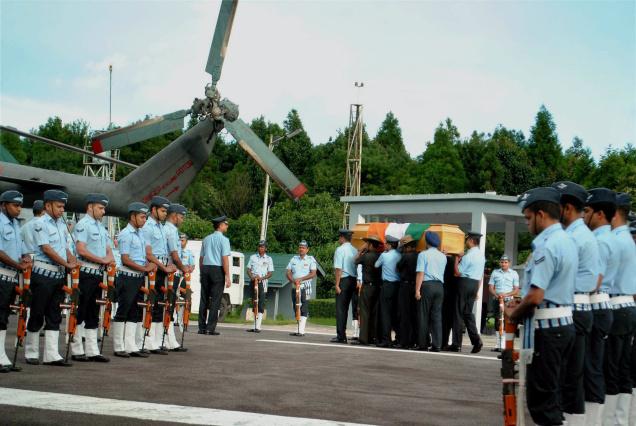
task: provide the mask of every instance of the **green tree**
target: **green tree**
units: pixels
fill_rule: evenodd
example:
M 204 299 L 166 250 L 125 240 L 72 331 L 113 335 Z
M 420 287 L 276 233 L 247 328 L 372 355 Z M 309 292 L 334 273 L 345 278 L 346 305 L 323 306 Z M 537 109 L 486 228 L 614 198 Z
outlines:
M 38 142 L 32 142 L 29 161 L 31 166 L 41 168 L 79 174 L 83 174 L 83 155 L 53 148 L 50 145 Z M 35 134 L 71 145 L 82 148 L 86 145 L 89 139 L 89 127 L 88 123 L 82 120 L 76 120 L 70 123 L 64 124 L 59 117 L 53 117 L 48 119 L 46 123 L 40 126 L 35 132 Z
M 614 148 L 608 148 L 601 158 L 593 180 L 595 186 L 602 187 L 606 187 L 621 192 L 626 192 L 632 194 L 632 200 L 636 200 L 636 149 L 633 145 L 629 144 L 624 148 L 619 150 Z
M 528 151 L 534 171 L 534 184 L 537 186 L 547 186 L 556 181 L 561 180 L 564 175 L 564 159 L 562 149 L 559 143 L 556 131 L 556 125 L 551 114 L 543 104 L 537 113 L 534 124 L 530 131 L 530 137 L 528 147 Z
M 467 185 L 467 181 L 464 169 L 457 148 L 460 135 L 456 127 L 448 117 L 445 122 L 440 123 L 434 134 L 434 139 L 433 143 L 428 143 L 425 152 L 418 157 L 418 164 L 417 168 L 418 180 L 418 192 L 423 193 L 445 193 L 464 192 Z
M 596 165 L 592 156 L 590 148 L 583 145 L 583 141 L 578 137 L 574 137 L 571 147 L 566 150 L 565 155 L 565 162 L 567 174 L 569 180 L 580 184 L 586 187 L 594 183 L 591 180 L 596 168 Z
M 0 143 L 14 158 L 19 164 L 26 164 L 28 157 L 27 151 L 28 149 L 28 145 L 22 141 L 18 135 L 8 132 L 4 131 L 0 131 Z
M 481 165 L 483 169 L 490 172 L 481 176 L 489 182 L 482 190 L 495 190 L 498 194 L 516 195 L 521 194 L 532 186 L 533 174 L 524 145 L 524 138 L 523 133 L 498 126 L 488 142 L 488 155 L 484 156 Z

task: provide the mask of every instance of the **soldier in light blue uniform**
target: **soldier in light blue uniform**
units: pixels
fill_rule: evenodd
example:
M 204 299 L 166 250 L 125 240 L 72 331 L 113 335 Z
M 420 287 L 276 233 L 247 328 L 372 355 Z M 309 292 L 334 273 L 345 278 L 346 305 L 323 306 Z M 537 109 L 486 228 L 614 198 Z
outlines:
M 399 335 L 398 312 L 398 296 L 400 277 L 397 268 L 397 264 L 402 256 L 397 250 L 399 240 L 391 236 L 386 236 L 386 246 L 388 250 L 381 254 L 374 266 L 382 269 L 382 278 L 383 282 L 380 294 L 379 307 L 380 311 L 379 315 L 380 321 L 380 335 L 376 346 L 381 347 L 388 347 L 393 344 L 391 333 L 392 328 Z
M 605 378 L 607 395 L 603 415 L 605 424 L 628 424 L 628 420 L 633 389 L 630 371 L 631 357 L 631 344 L 636 326 L 636 304 L 633 299 L 636 294 L 636 248 L 631 237 L 628 225 L 628 218 L 631 207 L 631 197 L 625 193 L 616 193 L 616 200 L 617 209 L 611 223 L 616 243 L 616 253 L 619 265 L 610 294 L 610 301 L 613 312 L 613 323 L 606 343 L 605 366 Z
M 339 245 L 334 254 L 335 289 L 336 293 L 336 308 L 337 336 L 331 339 L 331 343 L 347 343 L 346 328 L 349 306 L 356 289 L 356 278 L 357 272 L 355 262 L 357 251 L 351 244 L 352 231 L 345 229 L 339 229 Z
M 168 284 L 172 286 L 173 290 L 171 294 L 171 303 L 173 314 L 175 311 L 175 303 L 179 295 L 179 287 L 185 273 L 190 271 L 190 267 L 184 265 L 181 259 L 182 251 L 178 229 L 182 224 L 188 211 L 183 205 L 177 204 L 171 204 L 168 209 L 168 215 L 164 227 L 170 259 L 170 261 L 177 269 L 173 282 Z M 187 348 L 182 348 L 176 338 L 173 325 L 174 318 L 171 318 L 171 324 L 168 329 L 167 336 L 164 342 L 168 350 L 174 352 L 186 352 Z
M 213 219 L 213 223 L 215 232 L 207 236 L 202 243 L 199 262 L 200 266 L 201 290 L 198 321 L 199 325 L 199 334 L 216 335 L 220 334 L 216 329 L 221 299 L 225 288 L 229 288 L 231 284 L 230 267 L 230 260 L 231 252 L 229 239 L 223 235 L 227 230 L 229 225 L 226 216 L 221 216 Z
M 112 325 L 114 355 L 122 358 L 135 357 L 147 357 L 148 355 L 141 352 L 136 340 L 137 324 L 142 321 L 142 310 L 137 304 L 143 300 L 140 290 L 144 283 L 144 277 L 148 272 L 155 271 L 157 267 L 155 263 L 148 262 L 147 255 L 148 244 L 144 239 L 142 228 L 146 222 L 148 212 L 148 208 L 144 203 L 134 202 L 128 206 L 128 225 L 119 233 L 118 243 L 122 264 L 118 269 L 116 282 L 118 307 Z
M 590 296 L 593 317 L 593 321 L 585 361 L 585 413 L 588 424 L 600 424 L 606 396 L 604 370 L 605 345 L 613 322 L 613 312 L 611 307 L 609 293 L 613 286 L 618 267 L 618 260 L 615 236 L 611 229 L 610 223 L 616 212 L 616 197 L 615 192 L 606 188 L 597 188 L 588 190 L 588 196 L 584 210 L 584 221 L 593 232 L 599 248 L 599 277 L 594 291 Z
M 45 348 L 42 362 L 46 365 L 61 366 L 71 366 L 58 353 L 59 328 L 62 319 L 60 305 L 64 298 L 63 286 L 66 282 L 66 269 L 71 270 L 78 266 L 77 261 L 68 248 L 68 230 L 63 217 L 68 195 L 61 190 L 48 190 L 44 192 L 44 204 L 46 213 L 34 224 L 34 240 L 36 247 L 31 281 L 32 299 L 25 346 L 25 357 L 28 364 L 39 365 L 39 331 L 45 323 Z
M 524 334 L 524 349 L 534 349 L 533 359 L 528 369 L 526 388 L 527 392 L 527 406 L 534 422 L 541 425 L 562 425 L 561 397 L 563 373 L 563 360 L 568 358 L 573 346 L 576 332 L 573 324 L 572 310 L 575 280 L 578 267 L 578 257 L 576 245 L 563 229 L 559 222 L 560 214 L 560 193 L 552 187 L 543 187 L 530 190 L 521 197 L 522 208 L 530 233 L 536 236 L 532 242 L 533 252 L 525 271 L 525 279 L 522 289 L 523 298 L 520 303 L 511 301 L 506 309 L 506 314 L 513 322 L 525 321 Z
M 22 240 L 18 218 L 20 214 L 23 200 L 23 196 L 19 191 L 11 190 L 0 193 L 0 373 L 6 373 L 10 371 L 20 371 L 21 367 L 13 366 L 5 351 L 5 342 L 11 302 L 15 299 L 15 287 L 18 282 L 18 273 L 31 266 L 31 260 Z
M 500 329 L 499 319 L 501 314 L 499 304 L 499 297 L 503 298 L 505 303 L 513 299 L 519 292 L 519 277 L 516 271 L 510 269 L 510 258 L 505 254 L 500 257 L 500 268 L 494 270 L 490 276 L 489 285 L 489 291 L 493 298 L 493 311 L 496 321 L 496 330 Z M 498 341 L 496 346 L 492 351 L 499 352 L 505 348 L 505 338 L 497 332 L 497 337 Z
M 245 331 L 251 332 L 260 333 L 266 298 L 268 280 L 274 271 L 274 267 L 272 258 L 266 254 L 267 244 L 266 240 L 261 240 L 258 244 L 257 253 L 250 256 L 247 266 L 247 271 L 251 284 L 252 300 L 255 304 L 256 297 L 256 293 L 254 289 L 254 284 L 258 285 L 258 304 L 257 308 L 258 312 L 254 328 Z
M 475 300 L 480 287 L 480 283 L 483 277 L 485 262 L 485 257 L 479 247 L 482 234 L 475 232 L 468 232 L 466 236 L 466 245 L 468 249 L 464 256 L 455 258 L 455 276 L 459 277 L 457 281 L 457 303 L 453 322 L 452 333 L 452 345 L 446 349 L 457 352 L 461 351 L 462 345 L 463 329 L 465 324 L 467 333 L 473 346 L 471 353 L 478 353 L 484 345 L 477 330 L 475 317 L 472 311 Z
M 81 266 L 79 286 L 80 292 L 77 316 L 78 327 L 71 346 L 72 360 L 79 361 L 109 362 L 108 358 L 100 354 L 97 342 L 97 329 L 99 325 L 99 306 L 96 300 L 100 298 L 102 290 L 100 286 L 105 268 L 114 261 L 110 241 L 106 228 L 102 225 L 101 221 L 104 216 L 109 201 L 107 196 L 103 194 L 87 194 L 85 198 L 86 214 L 74 227 L 74 236 Z M 85 351 L 82 341 L 83 336 L 85 341 Z
M 442 307 L 444 295 L 444 273 L 447 262 L 446 256 L 439 251 L 440 239 L 436 233 L 430 231 L 425 234 L 425 238 L 428 248 L 418 254 L 416 269 L 416 276 L 415 299 L 419 301 L 417 307 L 418 323 L 418 349 L 424 351 L 429 350 L 429 331 L 432 337 L 430 352 L 440 352 L 442 345 Z
M 184 233 L 180 233 L 179 238 L 180 238 L 181 252 L 181 260 L 183 264 L 189 267 L 191 273 L 195 268 L 195 258 L 191 250 L 187 249 L 188 236 Z
M 309 248 L 307 241 L 303 240 L 299 243 L 298 254 L 291 259 L 286 268 L 287 279 L 291 283 L 292 301 L 294 312 L 296 311 L 296 286 L 300 285 L 300 312 L 301 316 L 298 326 L 298 331 L 289 335 L 301 337 L 305 335 L 305 328 L 308 315 L 308 301 L 311 297 L 312 291 L 312 279 L 317 275 L 317 263 L 313 256 L 308 255 Z
M 145 242 L 149 245 L 146 250 L 146 256 L 148 261 L 157 265 L 157 270 L 155 288 L 157 293 L 156 302 L 153 308 L 152 321 L 152 325 L 149 333 L 146 339 L 146 343 L 151 353 L 165 355 L 169 352 L 160 347 L 163 334 L 163 306 L 158 304 L 164 300 L 164 288 L 167 284 L 168 274 L 175 272 L 177 268 L 169 262 L 168 244 L 163 223 L 167 216 L 170 201 L 164 197 L 156 196 L 151 199 L 149 216 L 142 230 Z M 142 332 L 140 324 L 138 327 L 138 337 Z
M 593 314 L 589 295 L 596 290 L 600 268 L 600 255 L 597 241 L 593 233 L 586 225 L 582 217 L 583 210 L 589 194 L 581 185 L 568 181 L 561 181 L 551 185 L 560 192 L 561 220 L 566 232 L 576 244 L 578 255 L 578 265 L 576 277 L 573 311 L 573 319 L 576 331 L 574 346 L 569 358 L 564 361 L 565 370 L 562 401 L 566 421 L 575 424 L 583 423 L 585 416 L 585 389 L 584 385 L 586 352 L 590 345 L 589 341 L 593 324 Z
M 34 235 L 33 226 L 37 221 L 44 213 L 44 204 L 42 200 L 35 200 L 33 204 L 32 209 L 33 216 L 25 225 L 21 227 L 21 233 L 26 252 L 32 255 L 35 251 Z

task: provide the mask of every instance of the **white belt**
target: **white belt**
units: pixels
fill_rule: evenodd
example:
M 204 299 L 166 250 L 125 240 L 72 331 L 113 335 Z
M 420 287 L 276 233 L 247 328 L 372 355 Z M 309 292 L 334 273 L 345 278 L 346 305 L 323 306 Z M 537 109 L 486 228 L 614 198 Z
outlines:
M 534 317 L 535 320 L 544 320 L 561 318 L 566 317 L 572 317 L 572 308 L 568 306 L 567 307 L 545 308 L 540 309 L 536 309 Z
M 136 276 L 143 276 L 144 272 L 134 270 L 123 265 L 118 268 L 118 272 L 122 272 Z
M 103 266 L 95 263 L 85 261 L 81 260 L 83 261 L 80 261 L 82 267 L 99 271 L 101 271 Z
M 591 300 L 590 295 L 586 294 L 574 294 L 574 303 L 577 304 L 590 304 L 591 302 Z
M 631 296 L 614 296 L 616 297 L 611 297 L 610 302 L 613 305 L 617 305 L 624 304 L 633 303 L 635 302 L 633 297 Z
M 0 268 L 0 275 L 5 276 L 9 278 L 14 279 L 17 277 L 18 273 L 18 272 L 14 270 L 1 267 Z
M 609 295 L 606 293 L 599 293 L 597 294 L 591 294 L 590 297 L 590 303 L 593 304 L 597 304 L 610 301 Z
M 57 265 L 55 265 L 40 261 L 35 261 L 33 265 L 34 268 L 37 268 L 60 274 L 64 272 L 62 267 Z

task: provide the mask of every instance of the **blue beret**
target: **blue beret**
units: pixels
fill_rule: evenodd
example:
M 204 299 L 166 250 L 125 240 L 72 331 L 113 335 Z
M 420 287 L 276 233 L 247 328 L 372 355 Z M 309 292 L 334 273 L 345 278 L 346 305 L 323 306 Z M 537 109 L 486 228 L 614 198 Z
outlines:
M 558 190 L 563 197 L 565 195 L 574 197 L 582 203 L 586 202 L 588 195 L 588 193 L 583 186 L 569 181 L 561 181 L 553 184 L 551 186 Z
M 394 237 L 395 236 L 387 235 L 386 238 L 386 242 L 390 244 L 394 245 L 398 243 L 399 243 L 399 239 Z
M 560 204 L 560 199 L 561 195 L 555 188 L 551 187 L 538 187 L 530 190 L 525 193 L 521 196 L 519 200 L 521 205 L 520 206 L 522 211 L 534 204 L 538 202 L 547 202 L 556 204 Z
M 430 231 L 427 231 L 425 235 L 425 240 L 428 246 L 436 247 L 436 248 L 440 246 L 440 238 L 438 234 L 434 232 Z
M 170 206 L 170 202 L 167 198 L 159 196 L 155 196 L 151 198 L 150 207 L 156 206 L 157 207 L 163 207 L 167 209 Z
M 267 247 L 267 243 L 266 240 L 260 240 L 258 244 L 258 246 L 263 246 Z
M 40 211 L 44 210 L 44 204 L 43 200 L 35 200 L 33 204 L 32 209 L 36 211 Z
M 500 257 L 500 261 L 510 261 L 510 258 L 505 254 L 504 254 Z
M 212 222 L 215 224 L 219 224 L 225 222 L 227 222 L 227 218 L 225 215 L 221 215 L 223 216 L 217 217 L 212 219 Z
M 616 203 L 618 207 L 626 207 L 631 208 L 631 196 L 627 193 L 623 193 L 621 192 L 616 194 Z
M 67 195 L 64 191 L 58 190 L 48 190 L 44 192 L 43 197 L 44 202 L 51 201 L 55 201 L 62 202 L 66 203 L 68 200 L 68 193 Z
M 590 205 L 602 203 L 616 204 L 616 193 L 610 189 L 604 188 L 596 188 L 588 190 L 588 196 L 586 200 L 586 205 Z
M 128 205 L 128 213 L 143 213 L 148 214 L 149 210 L 145 203 L 137 202 L 133 202 Z
M 299 247 L 308 247 L 308 244 L 306 240 L 301 240 L 299 244 Z
M 183 205 L 177 204 L 170 204 L 170 206 L 168 208 L 168 213 L 175 213 L 184 215 L 187 213 L 187 209 Z
M 85 200 L 85 204 L 89 204 L 96 203 L 101 204 L 104 206 L 108 206 L 109 200 L 107 196 L 103 194 L 99 193 L 90 193 L 86 195 Z
M 187 234 L 183 233 L 180 233 L 179 236 L 180 239 L 188 239 L 188 238 Z
M 4 191 L 0 196 L 0 202 L 11 203 L 20 204 L 20 206 L 23 202 L 23 194 L 18 191 L 14 190 Z
M 349 230 L 345 228 L 341 228 L 340 230 L 339 228 L 338 234 L 344 236 L 349 236 L 353 234 L 353 231 Z

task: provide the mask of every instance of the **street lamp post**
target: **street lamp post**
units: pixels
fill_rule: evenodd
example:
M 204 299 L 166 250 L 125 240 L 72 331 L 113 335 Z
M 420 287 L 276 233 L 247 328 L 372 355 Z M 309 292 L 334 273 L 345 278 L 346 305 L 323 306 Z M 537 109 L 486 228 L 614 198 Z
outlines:
M 262 215 L 262 219 L 260 235 L 260 240 L 265 240 L 266 238 L 268 222 L 269 214 L 268 198 L 269 194 L 270 178 L 269 174 L 266 173 Z M 270 133 L 269 144 L 268 146 L 270 151 L 272 151 L 275 144 L 284 139 L 289 139 L 301 133 L 302 129 L 297 129 L 274 140 Z

